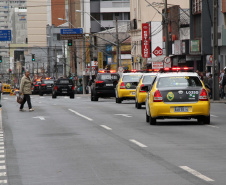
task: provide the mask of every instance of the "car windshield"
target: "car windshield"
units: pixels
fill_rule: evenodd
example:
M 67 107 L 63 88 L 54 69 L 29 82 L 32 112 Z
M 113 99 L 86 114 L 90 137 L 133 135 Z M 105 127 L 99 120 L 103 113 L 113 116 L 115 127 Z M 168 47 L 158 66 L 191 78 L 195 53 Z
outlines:
M 202 84 L 198 77 L 192 76 L 175 76 L 171 77 L 161 77 L 158 81 L 157 87 L 159 88 L 172 87 L 202 87 Z
M 124 75 L 122 81 L 125 82 L 139 82 L 140 78 L 142 74 L 137 74 L 135 75 Z
M 117 75 L 113 74 L 106 74 L 104 75 L 100 75 L 100 80 L 118 80 L 119 77 Z
M 44 80 L 43 83 L 46 84 L 53 84 L 55 82 L 52 80 Z
M 152 83 L 155 78 L 155 76 L 147 75 L 149 76 L 145 76 L 143 77 L 143 81 L 141 82 L 146 83 Z

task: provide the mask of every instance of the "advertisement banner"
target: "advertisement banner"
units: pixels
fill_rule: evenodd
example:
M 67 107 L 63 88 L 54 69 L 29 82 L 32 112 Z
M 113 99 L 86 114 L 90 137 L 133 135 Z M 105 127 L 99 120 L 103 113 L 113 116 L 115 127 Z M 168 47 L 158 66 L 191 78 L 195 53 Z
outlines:
M 152 62 L 152 69 L 159 69 L 163 68 L 163 62 L 159 61 L 157 62 Z
M 150 54 L 150 50 L 149 39 L 149 24 L 147 23 L 143 23 L 142 26 L 142 54 L 143 58 L 149 58 Z
M 103 69 L 103 52 L 98 52 L 98 67 L 99 69 Z

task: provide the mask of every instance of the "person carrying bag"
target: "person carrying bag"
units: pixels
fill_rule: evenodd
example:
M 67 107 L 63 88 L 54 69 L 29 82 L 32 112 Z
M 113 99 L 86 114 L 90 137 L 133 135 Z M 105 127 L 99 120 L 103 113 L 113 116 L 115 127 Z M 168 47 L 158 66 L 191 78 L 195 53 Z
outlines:
M 32 93 L 32 80 L 31 80 L 29 71 L 26 71 L 25 75 L 26 76 L 22 77 L 20 87 L 20 93 L 24 94 L 23 95 L 23 100 L 20 106 L 20 111 L 24 111 L 24 109 L 23 108 L 25 103 L 27 102 L 29 109 L 29 111 L 34 111 L 34 109 L 32 109 L 31 100 L 30 96 Z

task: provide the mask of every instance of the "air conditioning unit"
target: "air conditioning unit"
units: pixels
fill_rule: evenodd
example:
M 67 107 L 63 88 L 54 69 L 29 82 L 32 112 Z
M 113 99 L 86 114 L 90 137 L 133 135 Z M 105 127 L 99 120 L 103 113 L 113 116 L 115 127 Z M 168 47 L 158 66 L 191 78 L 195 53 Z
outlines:
M 136 30 L 137 28 L 137 19 L 133 19 L 132 21 L 131 19 L 130 26 L 130 30 Z

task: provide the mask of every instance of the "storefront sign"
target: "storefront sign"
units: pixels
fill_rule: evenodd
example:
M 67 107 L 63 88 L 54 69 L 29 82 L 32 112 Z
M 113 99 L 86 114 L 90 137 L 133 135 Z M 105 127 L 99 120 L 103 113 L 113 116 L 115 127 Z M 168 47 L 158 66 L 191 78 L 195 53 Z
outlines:
M 213 55 L 207 55 L 206 58 L 206 66 L 212 66 L 213 60 Z
M 159 62 L 152 62 L 152 69 L 159 69 L 163 68 L 163 62 L 159 61 L 161 62 L 157 61 Z
M 142 26 L 142 50 L 143 58 L 149 58 L 150 54 L 150 50 L 149 39 L 149 24 L 147 23 L 143 23 Z
M 199 53 L 200 51 L 200 40 L 191 40 L 190 43 L 190 52 L 193 53 Z

